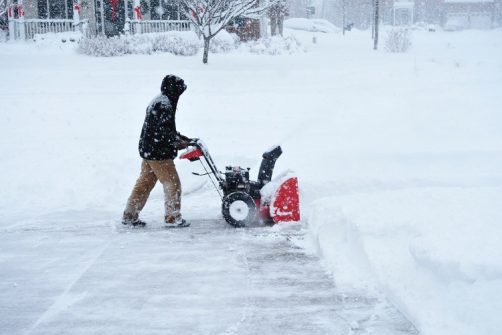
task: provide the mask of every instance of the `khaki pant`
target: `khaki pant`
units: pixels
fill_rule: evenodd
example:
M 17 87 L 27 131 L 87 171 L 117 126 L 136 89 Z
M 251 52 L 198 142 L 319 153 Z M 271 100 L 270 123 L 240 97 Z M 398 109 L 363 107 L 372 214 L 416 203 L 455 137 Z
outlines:
M 180 210 L 181 204 L 181 186 L 178 174 L 175 167 L 173 160 L 162 160 L 158 161 L 150 160 L 143 160 L 141 167 L 141 172 L 129 198 L 123 216 L 123 222 L 131 222 L 138 219 L 139 214 L 145 205 L 150 193 L 159 179 L 164 189 L 165 219 L 166 223 L 172 223 L 181 218 Z

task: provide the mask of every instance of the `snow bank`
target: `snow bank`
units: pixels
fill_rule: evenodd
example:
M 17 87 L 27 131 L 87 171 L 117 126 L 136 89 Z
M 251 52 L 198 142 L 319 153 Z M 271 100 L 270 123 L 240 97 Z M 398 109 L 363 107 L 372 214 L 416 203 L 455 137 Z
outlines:
M 40 49 L 55 49 L 72 51 L 76 48 L 78 44 L 83 38 L 82 32 L 61 32 L 58 33 L 35 34 L 33 40 L 36 46 Z
M 77 31 L 75 32 L 67 32 L 53 33 L 35 34 L 33 39 L 35 43 L 42 44 L 46 43 L 47 45 L 53 44 L 65 43 L 70 42 L 70 43 L 79 42 L 83 38 L 83 34 Z
M 432 188 L 403 190 L 327 198 L 316 202 L 309 219 L 310 235 L 318 251 L 324 258 L 338 285 L 354 289 L 358 288 L 383 290 L 415 324 L 425 335 L 445 334 L 494 335 L 500 333 L 500 321 L 492 316 L 494 312 L 502 310 L 502 248 L 500 244 L 502 213 L 502 187 L 480 188 Z M 375 275 L 381 287 L 372 286 L 371 280 Z

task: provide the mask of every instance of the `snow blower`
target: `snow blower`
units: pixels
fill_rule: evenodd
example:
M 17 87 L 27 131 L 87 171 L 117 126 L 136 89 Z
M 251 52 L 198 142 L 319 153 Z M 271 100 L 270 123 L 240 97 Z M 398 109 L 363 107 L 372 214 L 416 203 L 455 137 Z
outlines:
M 263 154 L 263 158 L 256 181 L 250 181 L 249 176 L 250 168 L 243 168 L 239 166 L 226 166 L 225 172 L 220 172 L 217 167 L 203 142 L 198 139 L 193 139 L 186 151 L 179 158 L 191 161 L 200 161 L 205 172 L 201 174 L 193 172 L 197 176 L 208 176 L 215 187 L 222 200 L 222 214 L 226 221 L 234 227 L 244 227 L 255 221 L 274 223 L 296 221 L 300 220 L 298 181 L 296 177 L 286 173 L 272 180 L 273 169 L 276 161 L 282 153 L 281 146 L 274 146 Z

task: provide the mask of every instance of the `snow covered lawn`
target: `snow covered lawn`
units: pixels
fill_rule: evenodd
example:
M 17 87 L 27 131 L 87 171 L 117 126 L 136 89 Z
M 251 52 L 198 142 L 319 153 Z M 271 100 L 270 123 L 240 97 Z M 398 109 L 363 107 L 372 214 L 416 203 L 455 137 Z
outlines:
M 84 322 L 111 317 L 110 324 L 100 323 L 102 330 L 127 330 L 126 315 L 134 314 L 138 323 L 165 326 L 164 320 L 152 318 L 150 308 L 161 309 L 164 300 L 146 301 L 163 281 L 151 281 L 157 269 L 165 277 L 170 269 L 195 262 L 182 251 L 190 248 L 190 233 L 155 230 L 162 221 L 161 188 L 156 189 L 145 209 L 145 218 L 155 229 L 123 238 L 125 234 L 118 225 L 123 206 L 140 168 L 136 146 L 146 105 L 158 91 L 162 76 L 172 72 L 184 78 L 189 88 L 179 101 L 178 128 L 187 135 L 202 138 L 208 145 L 218 165 L 239 164 L 251 167 L 255 176 L 262 152 L 274 144 L 282 144 L 284 154 L 276 164 L 276 173 L 293 168 L 299 177 L 302 199 L 303 231 L 284 237 L 287 251 L 295 250 L 291 240 L 309 250 L 318 251 L 338 288 L 321 305 L 342 292 L 381 301 L 384 308 L 365 307 L 366 324 L 354 316 L 340 328 L 327 311 L 314 321 L 311 314 L 293 332 L 309 334 L 305 327 L 315 325 L 317 333 L 375 333 L 414 332 L 386 303 L 385 296 L 425 334 L 498 334 L 502 279 L 502 248 L 496 237 L 501 236 L 502 127 L 502 31 L 431 32 L 413 31 L 413 47 L 406 55 L 372 51 L 369 33 L 353 31 L 345 35 L 316 33 L 317 44 L 312 44 L 313 33 L 290 31 L 303 41 L 309 52 L 278 56 L 252 55 L 241 51 L 210 55 L 209 66 L 201 65 L 200 56 L 182 57 L 164 54 L 95 58 L 77 54 L 67 44 L 56 49 L 48 45 L 0 44 L 1 97 L 0 148 L 1 157 L 0 246 L 0 308 L 20 317 L 1 321 L 0 329 L 11 334 L 22 329 L 42 333 L 64 328 L 63 319 L 85 332 Z M 219 198 L 205 181 L 190 174 L 198 165 L 177 161 L 185 194 L 183 215 L 194 223 L 209 222 L 196 247 L 207 248 L 240 239 L 236 247 L 249 249 L 251 258 L 257 249 L 249 245 L 255 242 L 271 248 L 275 243 L 266 243 L 270 228 L 242 232 L 224 229 L 225 238 L 220 240 L 211 232 L 219 225 Z M 197 254 L 198 262 L 216 276 L 247 276 L 237 255 L 221 250 Z M 240 328 L 225 328 L 239 319 L 226 315 L 222 325 L 211 324 L 204 315 L 208 328 L 191 328 L 181 322 L 178 327 L 192 333 L 248 333 Z M 142 275 L 136 264 L 143 264 L 147 287 L 137 295 L 129 291 L 142 285 L 106 282 L 96 286 L 97 281 L 114 274 L 135 280 Z M 224 262 L 227 254 L 229 274 L 218 273 L 213 256 Z M 326 286 L 315 255 L 306 264 L 317 271 L 317 280 Z M 277 330 L 295 319 L 273 319 L 266 324 Z M 383 328 L 372 315 L 376 312 L 389 322 Z M 256 261 L 266 267 L 273 253 Z M 172 262 L 167 256 L 170 242 L 175 250 Z M 234 303 L 239 315 L 245 311 L 245 305 Z M 195 292 L 197 283 L 187 283 L 188 291 Z M 20 299 L 17 309 L 11 310 L 14 299 Z M 175 271 L 180 281 L 188 273 Z M 259 316 L 246 324 L 261 324 Z M 94 310 L 88 309 L 90 302 L 99 302 Z M 300 267 L 304 254 L 293 266 Z M 251 241 L 240 234 L 258 237 Z M 286 315 L 296 315 L 293 306 Z M 84 320 L 81 313 L 92 313 Z M 85 300 L 92 296 L 103 300 Z M 211 300 L 200 302 L 207 307 Z

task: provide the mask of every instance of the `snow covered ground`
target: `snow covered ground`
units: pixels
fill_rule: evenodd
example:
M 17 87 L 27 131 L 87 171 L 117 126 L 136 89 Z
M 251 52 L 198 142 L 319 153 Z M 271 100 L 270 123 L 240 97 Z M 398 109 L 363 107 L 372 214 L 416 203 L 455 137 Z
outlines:
M 316 33 L 317 44 L 312 44 L 313 33 L 289 31 L 302 39 L 309 52 L 277 56 L 260 56 L 239 51 L 211 56 L 206 67 L 198 57 L 178 57 L 167 54 L 96 58 L 76 54 L 70 45 L 0 44 L 1 91 L 0 152 L 2 156 L 0 216 L 0 289 L 1 333 L 128 333 L 161 333 L 170 324 L 174 333 L 239 334 L 266 332 L 261 326 L 285 333 L 386 334 L 415 332 L 393 305 L 424 334 L 498 334 L 502 326 L 497 317 L 502 309 L 502 248 L 497 238 L 501 236 L 502 146 L 501 123 L 502 31 L 413 32 L 413 47 L 406 55 L 372 51 L 369 33 L 353 31 L 345 35 Z M 194 223 L 191 230 L 165 231 L 159 228 L 162 219 L 161 190 L 156 188 L 143 215 L 153 228 L 144 232 L 119 228 L 120 214 L 139 170 L 137 143 L 146 105 L 158 91 L 162 76 L 168 73 L 179 74 L 189 85 L 179 104 L 178 128 L 187 135 L 205 139 L 218 165 L 239 164 L 257 169 L 262 152 L 274 144 L 281 144 L 285 153 L 276 164 L 276 172 L 293 168 L 299 176 L 302 200 L 303 229 L 257 227 L 244 230 L 229 230 L 220 218 L 218 197 L 205 181 L 190 174 L 198 165 L 177 161 L 184 189 L 183 215 Z M 333 277 L 327 276 L 319 264 L 318 255 Z M 357 303 L 347 307 L 342 297 Z M 186 315 L 197 321 L 188 325 Z

